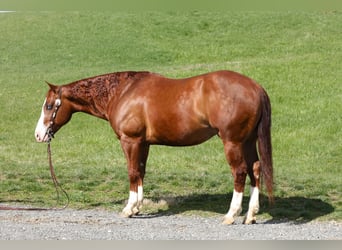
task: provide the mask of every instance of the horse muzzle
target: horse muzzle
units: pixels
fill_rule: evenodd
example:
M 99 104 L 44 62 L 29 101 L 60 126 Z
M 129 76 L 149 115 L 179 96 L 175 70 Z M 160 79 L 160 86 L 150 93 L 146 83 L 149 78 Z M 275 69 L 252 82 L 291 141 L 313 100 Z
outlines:
M 41 133 L 36 131 L 35 134 L 35 138 L 37 142 L 47 142 L 49 139 L 49 135 L 46 133 Z

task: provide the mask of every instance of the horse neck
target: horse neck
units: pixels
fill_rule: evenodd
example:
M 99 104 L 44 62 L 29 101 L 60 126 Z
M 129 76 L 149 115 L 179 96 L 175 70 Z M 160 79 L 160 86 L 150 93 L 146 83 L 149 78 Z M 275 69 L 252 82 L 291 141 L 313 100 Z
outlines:
M 151 73 L 147 72 L 118 72 L 109 74 L 97 76 L 90 78 L 85 79 L 74 82 L 65 86 L 67 90 L 67 97 L 72 104 L 72 108 L 74 112 L 84 112 L 95 116 L 104 119 L 108 120 L 108 105 L 110 101 L 116 98 L 122 94 L 122 92 L 126 90 L 128 85 L 135 81 L 144 77 Z
M 91 78 L 89 79 L 81 80 L 64 86 L 64 89 L 66 89 L 66 97 L 71 105 L 72 112 L 84 112 L 103 119 L 107 119 L 107 110 L 108 102 L 112 94 L 111 95 L 112 90 L 110 90 L 108 84 L 100 79 Z

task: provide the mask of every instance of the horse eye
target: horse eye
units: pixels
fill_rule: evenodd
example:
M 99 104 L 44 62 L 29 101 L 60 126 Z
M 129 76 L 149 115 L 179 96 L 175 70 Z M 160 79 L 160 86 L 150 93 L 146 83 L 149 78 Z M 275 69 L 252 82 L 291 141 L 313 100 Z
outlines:
M 49 103 L 46 107 L 47 110 L 52 110 L 52 107 L 54 107 L 50 104 Z

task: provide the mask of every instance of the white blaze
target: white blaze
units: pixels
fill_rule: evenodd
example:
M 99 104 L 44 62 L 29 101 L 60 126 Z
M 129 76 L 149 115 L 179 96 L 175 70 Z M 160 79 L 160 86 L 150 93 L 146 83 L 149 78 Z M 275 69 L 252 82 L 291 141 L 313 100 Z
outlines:
M 44 111 L 44 107 L 46 102 L 46 98 L 45 100 L 42 107 L 41 115 L 38 121 L 35 131 L 35 137 L 37 142 L 42 142 L 46 141 L 47 137 L 46 136 L 46 132 L 48 127 L 44 124 L 44 115 L 45 117 Z

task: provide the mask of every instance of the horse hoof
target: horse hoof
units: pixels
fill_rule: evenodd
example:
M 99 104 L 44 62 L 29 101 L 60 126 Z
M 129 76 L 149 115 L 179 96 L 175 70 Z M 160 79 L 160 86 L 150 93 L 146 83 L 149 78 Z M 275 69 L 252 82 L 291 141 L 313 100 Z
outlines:
M 120 213 L 121 217 L 126 218 L 131 218 L 133 214 L 132 210 L 128 210 L 124 209 L 121 213 L 121 215 Z
M 245 218 L 244 222 L 242 223 L 248 225 L 252 224 L 256 224 L 256 218 L 254 217 L 252 218 Z
M 134 207 L 132 211 L 133 214 L 131 215 L 138 215 L 140 211 L 139 210 L 137 207 Z
M 224 219 L 222 223 L 222 224 L 226 225 L 230 225 L 234 223 L 234 218 L 230 217 L 224 217 Z
M 131 218 L 132 216 L 132 214 L 123 213 L 123 212 L 119 215 L 123 218 Z

